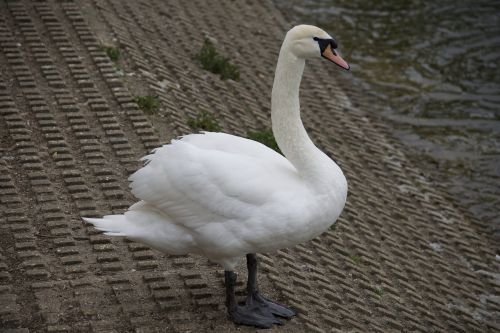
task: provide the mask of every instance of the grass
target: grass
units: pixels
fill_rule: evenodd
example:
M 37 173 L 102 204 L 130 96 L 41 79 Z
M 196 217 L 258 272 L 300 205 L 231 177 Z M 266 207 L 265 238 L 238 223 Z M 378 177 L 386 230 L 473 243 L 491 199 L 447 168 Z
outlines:
M 160 106 L 160 103 L 158 97 L 149 95 L 145 95 L 147 96 L 138 96 L 134 98 L 134 100 L 143 111 L 149 114 L 151 114 L 158 110 Z
M 116 62 L 119 60 L 121 53 L 120 49 L 116 47 L 108 46 L 104 48 L 107 55 L 110 59 L 111 61 Z
M 275 139 L 271 129 L 266 128 L 261 130 L 248 132 L 247 135 L 248 138 L 261 143 L 276 151 L 281 154 L 283 154 L 282 153 Z
M 236 81 L 239 80 L 240 74 L 238 69 L 236 65 L 230 63 L 228 58 L 223 56 L 218 53 L 213 43 L 209 39 L 205 39 L 201 49 L 193 58 L 200 64 L 202 68 L 211 72 L 219 75 L 222 80 L 231 79 Z
M 374 291 L 379 297 L 383 297 L 382 296 L 384 292 L 382 288 L 380 287 L 376 287 Z
M 355 264 L 359 264 L 361 261 L 361 257 L 357 255 L 350 255 L 349 257 Z
M 213 115 L 205 111 L 201 111 L 195 118 L 189 117 L 187 123 L 193 130 L 203 131 L 216 132 L 220 131 L 220 126 L 217 121 Z

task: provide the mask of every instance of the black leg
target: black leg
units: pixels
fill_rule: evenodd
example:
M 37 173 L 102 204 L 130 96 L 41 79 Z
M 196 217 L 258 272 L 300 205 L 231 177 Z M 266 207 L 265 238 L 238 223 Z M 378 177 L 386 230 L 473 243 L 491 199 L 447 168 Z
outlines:
M 273 316 L 269 317 L 253 311 L 253 309 L 246 306 L 242 306 L 238 305 L 235 296 L 235 286 L 237 275 L 232 271 L 225 271 L 226 300 L 226 304 L 229 316 L 235 324 L 240 324 L 258 327 L 261 328 L 270 328 L 274 324 L 280 324 L 282 323 Z
M 248 295 L 255 293 L 258 289 L 257 280 L 256 275 L 257 277 L 257 261 L 256 254 L 252 253 L 246 255 L 247 263 L 248 276 L 247 289 Z
M 234 311 L 238 305 L 236 301 L 235 294 L 235 289 L 234 289 L 237 277 L 237 275 L 232 271 L 225 271 L 225 276 L 226 298 L 226 308 L 227 306 L 229 312 Z
M 296 315 L 294 311 L 276 302 L 269 300 L 262 296 L 258 290 L 257 279 L 257 259 L 255 253 L 246 254 L 247 260 L 248 275 L 247 290 L 248 293 L 246 301 L 246 307 L 253 309 L 257 313 L 259 313 L 267 317 L 272 316 L 277 316 L 285 318 L 290 318 Z

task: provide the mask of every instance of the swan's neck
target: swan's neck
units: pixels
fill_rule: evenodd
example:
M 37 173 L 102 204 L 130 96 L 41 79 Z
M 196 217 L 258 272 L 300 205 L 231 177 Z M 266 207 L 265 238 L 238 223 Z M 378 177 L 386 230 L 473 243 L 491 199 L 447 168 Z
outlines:
M 304 127 L 300 117 L 299 92 L 299 88 L 306 60 L 297 58 L 289 51 L 285 40 L 280 52 L 276 70 L 272 93 L 272 128 L 278 145 L 285 156 L 295 167 L 303 178 L 315 187 L 324 187 L 324 184 L 334 180 L 335 176 L 335 172 L 338 166 L 315 146 L 309 137 Z

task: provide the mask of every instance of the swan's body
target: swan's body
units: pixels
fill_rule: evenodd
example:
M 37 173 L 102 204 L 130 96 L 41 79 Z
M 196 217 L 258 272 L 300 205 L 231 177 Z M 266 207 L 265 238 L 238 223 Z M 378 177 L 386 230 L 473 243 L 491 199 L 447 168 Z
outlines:
M 143 200 L 133 205 L 124 215 L 105 216 L 102 220 L 86 219 L 111 235 L 126 236 L 137 241 L 145 243 L 161 251 L 172 254 L 198 253 L 224 265 L 225 269 L 232 269 L 238 258 L 252 252 L 267 252 L 286 247 L 311 239 L 325 230 L 339 215 L 345 199 L 345 181 L 339 168 L 332 161 L 330 166 L 337 175 L 332 175 L 332 184 L 325 183 L 321 192 L 303 180 L 293 165 L 281 155 L 261 144 L 254 141 L 222 133 L 191 134 L 155 150 L 145 158 L 148 164 L 130 177 L 132 193 Z M 340 194 L 331 190 L 339 187 L 343 190 Z
M 321 50 L 313 47 L 313 37 L 331 38 L 319 28 L 299 25 L 288 33 L 280 52 L 272 94 L 272 117 L 273 131 L 277 142 L 285 157 L 257 142 L 236 136 L 220 133 L 191 134 L 160 147 L 144 158 L 147 164 L 130 177 L 132 193 L 142 201 L 131 206 L 125 214 L 105 216 L 101 219 L 84 219 L 109 235 L 126 236 L 169 254 L 197 253 L 223 265 L 226 271 L 232 271 L 239 258 L 248 253 L 267 252 L 297 244 L 309 240 L 323 232 L 334 223 L 344 207 L 347 191 L 346 179 L 338 166 L 312 143 L 301 122 L 299 103 L 299 87 L 306 57 Z

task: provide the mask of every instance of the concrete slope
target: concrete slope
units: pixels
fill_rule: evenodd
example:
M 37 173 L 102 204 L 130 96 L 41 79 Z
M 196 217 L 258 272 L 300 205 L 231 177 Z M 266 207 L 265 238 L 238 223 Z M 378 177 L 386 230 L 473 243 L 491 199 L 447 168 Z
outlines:
M 0 326 L 4 332 L 204 332 L 255 331 L 229 323 L 224 309 L 223 270 L 205 259 L 192 256 L 165 256 L 131 241 L 103 236 L 81 221 L 80 217 L 123 212 L 134 200 L 127 187 L 127 176 L 141 166 L 138 159 L 156 146 L 178 136 L 192 131 L 187 122 L 204 110 L 215 117 L 225 132 L 241 135 L 270 126 L 270 94 L 275 63 L 284 32 L 291 26 L 270 2 L 265 0 L 249 1 L 144 1 L 101 0 L 68 2 L 53 1 L 10 1 L 0 2 Z M 489 239 L 425 178 L 378 121 L 369 115 L 370 108 L 361 98 L 352 100 L 344 93 L 348 80 L 337 80 L 340 70 L 319 61 L 308 64 L 301 91 L 304 121 L 314 142 L 342 165 L 349 182 L 348 203 L 336 227 L 308 243 L 273 253 L 260 255 L 261 285 L 266 294 L 296 308 L 300 316 L 270 331 L 297 332 L 492 332 L 499 331 L 500 286 L 497 256 Z M 206 37 L 213 39 L 217 49 L 240 68 L 240 81 L 224 80 L 202 69 L 193 59 Z M 145 112 L 138 107 L 134 97 L 149 94 L 159 97 L 159 111 Z M 105 47 L 119 48 L 121 56 L 115 63 L 107 56 Z M 243 297 L 244 285 L 240 280 L 239 295 Z M 245 278 L 244 265 L 240 266 L 241 280 Z

